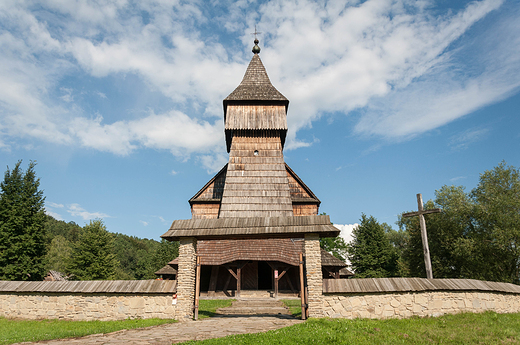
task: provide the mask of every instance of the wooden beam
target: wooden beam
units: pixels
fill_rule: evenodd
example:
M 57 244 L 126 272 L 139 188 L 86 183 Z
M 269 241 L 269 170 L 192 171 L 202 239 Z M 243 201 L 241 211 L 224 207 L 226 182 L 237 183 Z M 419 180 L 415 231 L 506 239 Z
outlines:
M 195 302 L 194 319 L 197 320 L 198 318 L 199 303 L 200 287 L 200 283 L 201 263 L 201 257 L 197 255 L 196 262 L 196 279 L 195 284 L 196 282 L 195 289 Z
M 442 210 L 438 208 L 429 210 L 424 210 L 423 205 L 422 194 L 417 194 L 418 212 L 411 212 L 401 215 L 406 218 L 406 217 L 419 216 L 420 225 L 423 248 L 423 253 L 424 257 L 426 274 L 428 279 L 433 279 L 433 276 L 431 262 L 429 248 L 427 236 L 426 225 L 424 216 L 425 214 L 438 213 Z
M 299 265 L 300 285 L 301 309 L 302 309 L 301 314 L 302 320 L 306 319 L 305 309 L 306 309 L 305 301 L 304 286 L 304 280 L 303 259 L 303 254 L 299 252 Z
M 238 266 L 237 269 L 237 298 L 240 298 L 241 286 L 241 271 L 242 267 L 240 266 Z

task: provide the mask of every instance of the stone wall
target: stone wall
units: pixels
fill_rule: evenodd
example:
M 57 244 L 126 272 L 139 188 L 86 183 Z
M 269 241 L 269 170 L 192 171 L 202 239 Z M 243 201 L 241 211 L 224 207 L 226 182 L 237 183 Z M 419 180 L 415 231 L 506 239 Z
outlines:
M 173 294 L 148 294 L 144 295 L 124 294 L 82 294 L 60 293 L 29 293 L 1 292 L 0 297 L 0 316 L 8 318 L 37 319 L 97 320 L 114 320 L 142 318 L 166 318 L 171 319 L 176 317 L 176 305 L 172 305 L 173 299 Z
M 510 294 L 502 292 L 480 291 L 433 291 L 429 292 L 413 292 L 358 294 L 326 294 L 322 296 L 322 304 L 318 310 L 321 315 L 315 317 L 349 318 L 375 318 L 379 319 L 390 318 L 404 318 L 414 316 L 439 316 L 445 314 L 453 314 L 463 312 L 473 312 L 494 311 L 500 313 L 507 313 L 520 312 L 520 294 Z

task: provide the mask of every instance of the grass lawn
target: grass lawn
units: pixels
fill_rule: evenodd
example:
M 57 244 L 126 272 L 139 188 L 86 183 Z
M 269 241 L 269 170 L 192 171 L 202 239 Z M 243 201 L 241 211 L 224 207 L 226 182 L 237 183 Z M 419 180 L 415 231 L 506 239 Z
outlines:
M 236 300 L 233 299 L 216 299 L 212 300 L 199 300 L 199 311 L 198 316 L 199 320 L 202 319 L 211 317 L 215 315 L 215 313 L 216 309 L 231 306 L 232 302 Z
M 299 299 L 283 299 L 282 301 L 286 307 L 288 307 L 292 315 L 296 318 L 301 319 L 301 300 Z
M 492 311 L 480 314 L 467 313 L 430 318 L 391 319 L 385 320 L 358 319 L 354 320 L 334 319 L 310 319 L 303 323 L 293 326 L 265 333 L 231 336 L 197 342 L 192 341 L 184 344 L 290 344 L 518 344 L 520 340 L 520 313 L 510 314 L 497 314 Z
M 141 319 L 113 321 L 76 321 L 54 320 L 24 320 L 0 318 L 0 344 L 10 344 L 18 342 L 48 340 L 62 338 L 78 337 L 91 334 L 108 333 L 124 329 L 129 329 L 146 327 L 175 322 L 175 320 L 169 319 Z

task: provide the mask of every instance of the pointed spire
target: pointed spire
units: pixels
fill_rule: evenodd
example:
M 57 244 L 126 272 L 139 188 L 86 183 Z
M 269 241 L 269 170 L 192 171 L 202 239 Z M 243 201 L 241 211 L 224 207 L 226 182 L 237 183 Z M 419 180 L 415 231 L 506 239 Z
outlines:
M 246 71 L 242 81 L 238 87 L 224 100 L 224 104 L 230 101 L 277 101 L 288 102 L 287 98 L 280 93 L 271 83 L 264 66 L 258 54 L 255 53 Z

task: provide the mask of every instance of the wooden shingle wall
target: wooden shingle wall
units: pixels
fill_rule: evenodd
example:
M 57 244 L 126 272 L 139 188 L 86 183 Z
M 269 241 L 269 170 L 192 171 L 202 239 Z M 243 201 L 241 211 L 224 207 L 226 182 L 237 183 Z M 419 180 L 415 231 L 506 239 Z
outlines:
M 272 129 L 283 130 L 287 130 L 287 124 L 285 106 L 283 105 L 228 105 L 228 111 L 225 124 L 225 130 L 232 130 L 239 129 L 246 130 Z
M 235 132 L 232 143 L 225 184 L 220 211 L 219 218 L 230 217 L 284 217 L 293 215 L 291 198 L 285 164 L 283 158 L 281 139 L 277 131 Z
M 205 219 L 218 218 L 220 207 L 220 203 L 194 203 L 191 207 L 192 219 Z

